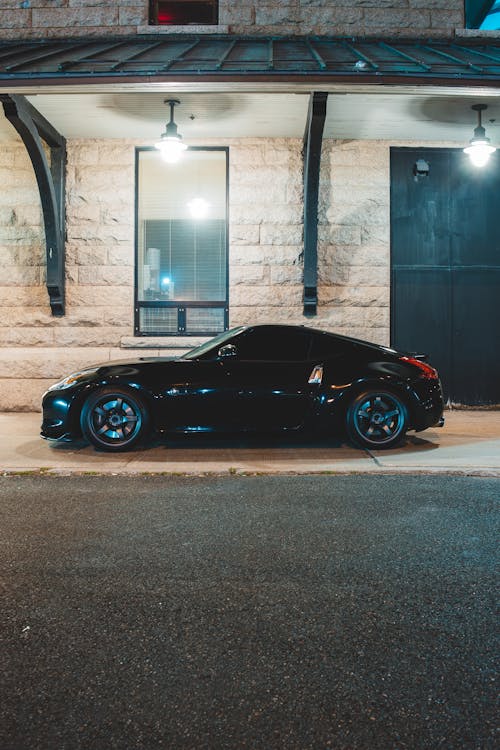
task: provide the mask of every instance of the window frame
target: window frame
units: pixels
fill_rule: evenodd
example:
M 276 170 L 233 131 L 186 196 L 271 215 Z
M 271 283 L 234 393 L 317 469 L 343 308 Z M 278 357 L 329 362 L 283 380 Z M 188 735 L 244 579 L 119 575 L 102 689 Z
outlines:
M 173 337 L 177 336 L 190 337 L 214 336 L 229 330 L 229 146 L 189 146 L 187 150 L 193 152 L 214 151 L 225 152 L 226 169 L 225 188 L 225 240 L 226 260 L 225 299 L 209 301 L 173 300 L 152 301 L 139 299 L 139 166 L 140 154 L 144 152 L 157 152 L 160 159 L 160 154 L 154 146 L 135 147 L 135 202 L 134 213 L 135 217 L 134 240 L 134 337 Z M 167 308 L 172 309 L 177 307 L 177 332 L 151 331 L 143 332 L 140 328 L 140 310 L 148 308 Z M 196 308 L 224 309 L 224 331 L 203 330 L 189 332 L 186 328 L 187 310 Z
M 190 25 L 205 25 L 207 26 L 218 25 L 219 21 L 219 4 L 218 0 L 171 0 L 174 2 L 185 4 L 190 4 L 196 2 L 203 2 L 204 4 L 212 6 L 212 19 L 210 23 L 199 21 L 192 21 L 182 24 L 171 24 L 159 23 L 158 19 L 159 11 L 159 4 L 162 0 L 150 0 L 149 5 L 149 24 L 155 26 L 165 26 Z

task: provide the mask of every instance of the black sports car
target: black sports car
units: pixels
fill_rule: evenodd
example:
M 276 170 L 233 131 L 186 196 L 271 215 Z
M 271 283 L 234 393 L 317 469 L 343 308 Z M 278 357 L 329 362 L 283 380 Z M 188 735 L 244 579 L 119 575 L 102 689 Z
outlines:
M 300 326 L 258 325 L 233 328 L 176 359 L 149 357 L 105 363 L 74 373 L 52 387 L 43 396 L 42 438 L 64 440 L 82 435 L 99 450 L 124 451 L 145 438 L 151 431 L 184 432 L 296 430 L 309 427 L 334 432 L 344 425 L 351 441 L 360 447 L 389 448 L 398 443 L 409 429 L 420 430 L 443 423 L 443 399 L 438 373 L 433 367 L 414 356 L 362 341 Z

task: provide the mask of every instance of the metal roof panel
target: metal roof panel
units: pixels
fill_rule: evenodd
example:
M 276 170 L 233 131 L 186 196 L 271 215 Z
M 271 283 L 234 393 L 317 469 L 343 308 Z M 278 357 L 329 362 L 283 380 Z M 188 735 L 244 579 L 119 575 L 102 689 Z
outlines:
M 365 82 L 375 76 L 380 83 L 380 77 L 423 79 L 452 79 L 500 82 L 500 42 L 471 40 L 439 41 L 320 37 L 254 37 L 230 35 L 173 35 L 168 37 L 152 34 L 130 38 L 33 40 L 5 42 L 0 43 L 0 83 L 31 79 L 49 83 L 57 79 L 80 80 L 84 77 L 130 77 L 150 79 L 155 76 L 163 77 L 168 73 L 183 77 L 196 77 L 208 74 L 243 79 L 247 76 L 263 75 L 271 79 L 290 75 L 306 79 L 312 75 L 332 81 L 339 77 L 362 75 Z

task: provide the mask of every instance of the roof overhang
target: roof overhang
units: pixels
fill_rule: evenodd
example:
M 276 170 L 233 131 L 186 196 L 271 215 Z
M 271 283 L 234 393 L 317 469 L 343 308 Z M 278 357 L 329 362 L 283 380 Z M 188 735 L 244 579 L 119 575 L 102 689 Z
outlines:
M 0 48 L 0 88 L 45 87 L 103 85 L 168 86 L 211 85 L 248 85 L 258 89 L 266 85 L 306 86 L 311 90 L 327 90 L 331 86 L 426 85 L 456 87 L 500 88 L 500 42 L 473 39 L 442 41 L 338 38 L 332 37 L 255 37 L 228 35 L 162 35 L 158 34 L 131 38 L 24 40 L 3 42 Z

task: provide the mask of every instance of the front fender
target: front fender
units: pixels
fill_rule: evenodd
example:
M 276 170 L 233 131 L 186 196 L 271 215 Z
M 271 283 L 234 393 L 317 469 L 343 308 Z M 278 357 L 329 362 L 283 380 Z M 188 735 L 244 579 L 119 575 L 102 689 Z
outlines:
M 72 398 L 69 410 L 69 415 L 71 434 L 76 436 L 81 435 L 80 420 L 81 411 L 85 402 L 91 394 L 103 387 L 111 387 L 115 386 L 121 389 L 128 390 L 132 393 L 139 395 L 147 409 L 151 420 L 152 429 L 157 429 L 156 415 L 158 410 L 155 406 L 155 399 L 151 392 L 141 384 L 136 382 L 117 377 L 107 377 L 98 380 L 89 382 L 82 385 Z

